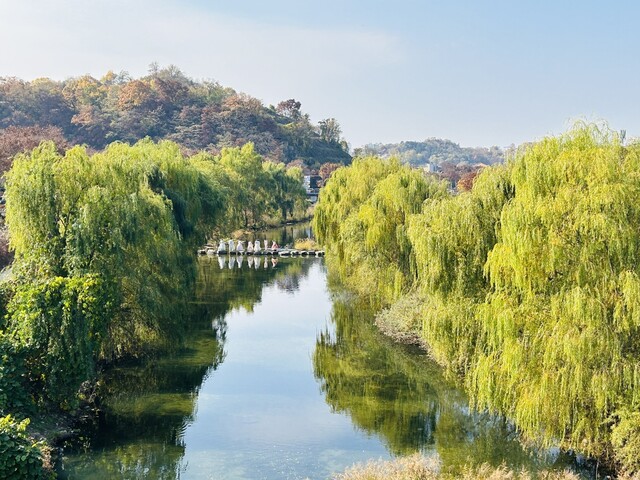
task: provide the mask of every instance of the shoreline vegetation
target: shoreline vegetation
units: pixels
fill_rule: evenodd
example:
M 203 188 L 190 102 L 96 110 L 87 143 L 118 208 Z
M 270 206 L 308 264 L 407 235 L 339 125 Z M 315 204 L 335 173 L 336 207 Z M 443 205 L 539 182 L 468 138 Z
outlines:
M 61 153 L 52 142 L 44 142 L 30 153 L 17 156 L 6 176 L 6 220 L 11 248 L 15 254 L 10 279 L 0 283 L 0 463 L 0 478 L 53 478 L 49 448 L 31 435 L 54 442 L 57 436 L 67 437 L 71 420 L 92 404 L 95 378 L 100 369 L 123 359 L 156 354 L 184 337 L 189 309 L 186 293 L 195 287 L 195 250 L 212 235 L 230 234 L 235 229 L 266 225 L 265 218 L 284 222 L 307 213 L 307 201 L 300 168 L 264 161 L 251 145 L 223 149 L 219 155 L 202 153 L 185 158 L 178 144 L 167 141 L 156 143 L 146 138 L 132 146 L 116 142 L 92 156 L 84 147 L 75 147 Z
M 328 271 L 378 308 L 377 327 L 395 340 L 420 345 L 444 368 L 446 375 L 463 383 L 475 409 L 502 414 L 516 425 L 523 439 L 541 446 L 555 445 L 593 457 L 625 478 L 640 476 L 640 237 L 636 228 L 640 221 L 640 147 L 602 125 L 580 124 L 565 134 L 522 147 L 504 164 L 483 168 L 465 191 L 451 192 L 449 183 L 392 159 L 360 158 L 335 172 L 321 192 L 312 221 L 317 240 L 326 247 Z M 194 251 L 209 238 L 268 225 L 266 219 L 300 217 L 308 214 L 301 169 L 264 161 L 251 144 L 185 157 L 176 143 L 144 140 L 132 146 L 116 142 L 95 155 L 78 146 L 62 152 L 50 141 L 16 158 L 6 177 L 7 221 L 14 258 L 11 279 L 0 284 L 0 477 L 54 479 L 49 446 L 28 434 L 36 431 L 66 435 L 67 421 L 92 401 L 92 383 L 101 367 L 128 358 L 155 354 L 180 337 L 188 310 L 182 293 L 194 286 Z M 337 477 L 342 480 L 388 478 L 453 478 L 419 455 L 352 468 Z M 465 470 L 462 478 L 530 478 L 529 474 L 485 466 Z M 572 473 L 545 472 L 538 478 L 574 478 Z
M 352 165 L 337 171 L 322 190 L 313 221 L 315 236 L 325 246 L 327 267 L 355 292 L 364 295 L 380 312 L 376 321 L 383 332 L 398 340 L 421 345 L 453 377 L 464 385 L 474 408 L 503 415 L 515 424 L 523 439 L 544 447 L 553 445 L 591 457 L 624 477 L 640 476 L 640 353 L 637 346 L 640 335 L 640 236 L 637 232 L 640 216 L 637 200 L 640 190 L 640 143 L 625 144 L 622 136 L 603 125 L 578 124 L 567 133 L 521 147 L 505 164 L 482 169 L 469 191 L 451 192 L 446 184 L 392 160 L 371 157 L 355 159 Z

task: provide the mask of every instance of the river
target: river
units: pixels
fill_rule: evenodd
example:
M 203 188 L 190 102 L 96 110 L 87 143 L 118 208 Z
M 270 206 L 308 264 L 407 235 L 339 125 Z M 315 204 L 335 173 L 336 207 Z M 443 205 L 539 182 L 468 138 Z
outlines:
M 437 457 L 442 468 L 455 471 L 464 464 L 488 463 L 532 470 L 544 468 L 581 470 L 576 459 L 556 451 L 538 452 L 522 448 L 512 427 L 501 418 L 471 413 L 464 394 L 442 375 L 441 370 L 420 351 L 391 343 L 371 325 L 372 313 L 357 299 L 328 284 L 323 258 L 236 258 L 201 257 L 198 266 L 198 279 L 193 300 L 193 318 L 184 346 L 158 358 L 124 364 L 109 370 L 102 379 L 103 415 L 87 424 L 79 441 L 65 449 L 60 474 L 68 479 L 222 479 L 237 480 L 326 479 L 356 462 L 418 452 Z M 283 244 L 309 234 L 308 227 L 290 227 L 265 235 Z

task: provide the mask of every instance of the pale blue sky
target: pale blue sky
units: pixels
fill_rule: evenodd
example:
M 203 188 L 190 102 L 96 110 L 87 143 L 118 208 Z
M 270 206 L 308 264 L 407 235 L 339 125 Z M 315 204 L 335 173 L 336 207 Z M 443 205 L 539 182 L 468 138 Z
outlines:
M 355 147 L 365 143 L 423 139 L 432 136 L 448 138 L 465 146 L 507 146 L 562 132 L 574 118 L 606 119 L 613 129 L 626 129 L 629 136 L 640 136 L 640 25 L 640 1 L 510 1 L 324 0 L 320 1 L 286 0 L 0 0 L 0 76 L 16 76 L 27 79 L 46 76 L 58 79 L 88 73 L 99 77 L 108 70 L 127 71 L 136 77 L 145 73 L 150 62 L 176 65 L 195 79 L 213 79 L 272 104 L 295 97 L 314 121 L 331 116 L 337 118 L 348 141 Z

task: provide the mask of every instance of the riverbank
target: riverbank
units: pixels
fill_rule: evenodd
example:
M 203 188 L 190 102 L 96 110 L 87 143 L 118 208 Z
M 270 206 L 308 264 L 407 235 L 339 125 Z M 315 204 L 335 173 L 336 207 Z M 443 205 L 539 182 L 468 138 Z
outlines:
M 271 230 L 275 230 L 307 223 L 311 222 L 313 219 L 314 209 L 314 205 L 309 206 L 309 207 L 304 215 L 295 217 L 285 221 L 280 220 L 276 221 L 272 218 L 266 219 L 263 224 L 249 228 L 241 228 L 234 231 L 229 236 L 234 239 L 241 239 L 248 236 Z
M 427 346 L 428 354 L 465 388 L 474 410 L 498 413 L 511 421 L 524 439 L 546 448 L 553 446 L 596 459 L 621 473 L 640 474 L 639 360 L 637 346 L 640 335 L 640 271 L 637 260 L 640 250 L 640 237 L 637 232 L 640 213 L 637 203 L 640 144 L 623 145 L 617 133 L 599 125 L 578 125 L 560 137 L 548 138 L 522 148 L 506 164 L 483 169 L 469 191 L 451 193 L 445 184 L 397 162 L 373 158 L 358 159 L 349 167 L 338 170 L 325 186 L 316 208 L 314 231 L 327 251 L 327 264 L 343 282 L 361 294 L 372 295 L 379 306 L 390 308 L 377 319 L 381 330 L 399 340 Z

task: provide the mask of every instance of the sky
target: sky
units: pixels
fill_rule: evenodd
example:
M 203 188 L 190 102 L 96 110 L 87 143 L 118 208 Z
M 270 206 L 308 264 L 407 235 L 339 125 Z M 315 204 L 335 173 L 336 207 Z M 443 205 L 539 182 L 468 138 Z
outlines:
M 444 137 L 466 146 L 508 146 L 564 132 L 575 120 L 605 121 L 615 130 L 625 129 L 628 137 L 640 137 L 640 27 L 640 1 L 551 0 L 439 0 L 364 0 L 0 0 L 0 77 L 13 76 L 29 80 L 44 76 L 59 80 L 88 73 L 98 78 L 110 70 L 138 77 L 146 74 L 151 63 L 178 66 L 186 75 L 197 80 L 213 80 L 261 99 L 267 106 L 294 97 L 313 121 L 336 117 L 350 146 Z

